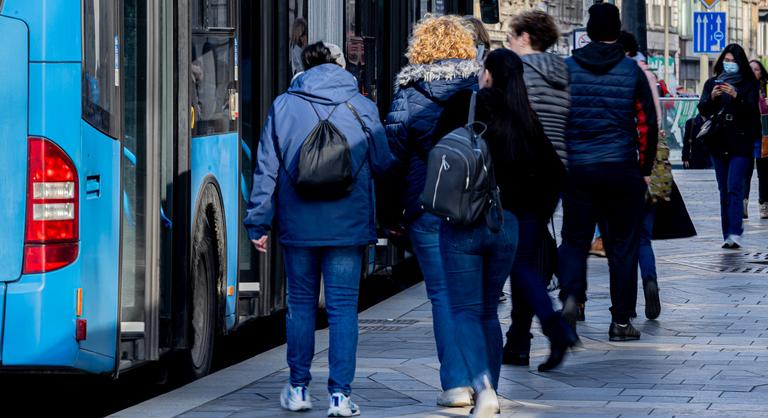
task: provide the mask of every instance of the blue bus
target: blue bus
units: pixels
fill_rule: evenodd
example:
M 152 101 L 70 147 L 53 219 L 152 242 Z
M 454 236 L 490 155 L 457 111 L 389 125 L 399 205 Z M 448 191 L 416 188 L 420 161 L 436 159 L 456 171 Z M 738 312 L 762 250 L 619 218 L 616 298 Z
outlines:
M 217 336 L 230 333 L 253 318 L 269 315 L 284 308 L 284 281 L 279 249 L 261 256 L 252 249 L 241 222 L 251 184 L 252 159 L 262 123 L 273 98 L 288 87 L 292 75 L 291 56 L 301 18 L 309 22 L 307 40 L 329 40 L 344 46 L 361 88 L 385 113 L 391 93 L 391 80 L 401 63 L 410 25 L 425 12 L 467 11 L 472 2 L 428 0 L 403 2 L 323 0 L 248 1 L 241 0 L 0 0 L 0 144 L 0 194 L 6 200 L 0 209 L 5 225 L 0 241 L 0 371 L 82 372 L 112 376 L 175 352 L 181 356 L 186 371 L 193 377 L 209 373 Z M 403 254 L 383 240 L 370 254 L 363 276 L 395 262 Z

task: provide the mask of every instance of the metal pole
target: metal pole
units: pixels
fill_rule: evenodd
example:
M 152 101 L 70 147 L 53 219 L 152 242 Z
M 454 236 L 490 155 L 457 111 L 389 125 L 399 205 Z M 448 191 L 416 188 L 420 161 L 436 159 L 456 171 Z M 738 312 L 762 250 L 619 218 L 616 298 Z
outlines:
M 668 11 L 668 4 L 669 0 L 664 0 L 664 8 L 663 12 L 664 24 L 664 63 L 663 61 L 664 69 L 663 73 L 664 77 L 664 80 L 669 87 L 669 64 L 668 66 L 669 58 L 669 23 L 670 17 Z

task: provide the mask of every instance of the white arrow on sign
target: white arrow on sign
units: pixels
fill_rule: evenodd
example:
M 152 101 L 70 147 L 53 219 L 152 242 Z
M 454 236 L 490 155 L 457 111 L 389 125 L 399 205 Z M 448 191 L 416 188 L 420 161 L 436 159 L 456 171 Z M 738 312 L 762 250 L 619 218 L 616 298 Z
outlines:
M 702 33 L 703 35 L 702 21 L 701 14 L 697 15 L 697 20 L 696 22 L 699 36 L 697 40 L 698 45 L 697 46 L 699 51 L 704 51 L 704 45 L 703 38 Z
M 716 22 L 718 26 L 718 30 L 717 31 L 714 35 L 715 40 L 718 42 L 718 49 L 722 50 L 724 47 L 723 43 L 725 39 L 724 33 L 723 30 L 721 15 L 718 14 L 718 16 Z
M 711 48 L 710 45 L 708 33 L 708 17 L 705 15 L 703 19 L 703 33 L 702 38 L 704 47 L 702 49 L 703 52 L 709 52 Z

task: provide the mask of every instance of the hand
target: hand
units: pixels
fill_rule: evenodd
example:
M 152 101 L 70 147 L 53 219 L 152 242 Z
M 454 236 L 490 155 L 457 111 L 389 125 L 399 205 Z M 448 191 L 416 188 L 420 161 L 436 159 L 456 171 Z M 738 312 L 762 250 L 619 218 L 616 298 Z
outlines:
M 683 161 L 684 168 L 688 169 L 689 167 L 690 169 L 690 162 L 688 161 Z
M 648 185 L 651 183 L 651 178 L 650 176 L 646 176 L 645 175 L 644 180 L 647 186 Z
M 265 253 L 267 252 L 267 245 L 268 237 L 269 236 L 265 235 L 256 240 L 251 240 L 255 248 L 258 252 Z
M 716 85 L 713 89 L 711 94 L 711 98 L 714 99 L 722 95 L 723 94 L 723 90 L 721 90 L 721 85 Z
M 725 83 L 720 86 L 720 90 L 734 98 L 736 98 L 737 94 L 735 87 L 727 83 Z

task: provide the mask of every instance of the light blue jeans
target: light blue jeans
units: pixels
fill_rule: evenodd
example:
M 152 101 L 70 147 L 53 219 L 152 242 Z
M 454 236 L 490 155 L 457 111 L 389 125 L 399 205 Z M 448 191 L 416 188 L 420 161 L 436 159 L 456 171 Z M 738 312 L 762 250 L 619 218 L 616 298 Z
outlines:
M 414 252 L 422 272 L 427 290 L 427 294 L 432 306 L 433 328 L 436 342 L 438 358 L 440 362 L 440 376 L 442 389 L 446 390 L 461 387 L 470 387 L 470 382 L 467 369 L 456 342 L 456 335 L 450 307 L 446 278 L 440 252 L 440 229 L 441 219 L 426 212 L 411 224 L 409 233 Z
M 308 386 L 311 380 L 310 366 L 314 356 L 316 315 L 318 306 L 321 273 L 323 278 L 330 333 L 328 392 L 332 393 L 339 392 L 350 395 L 356 367 L 356 353 L 358 338 L 357 308 L 364 246 L 352 247 L 284 247 L 284 254 L 287 279 L 287 296 L 288 312 L 286 320 L 287 340 L 287 361 L 290 368 L 290 381 L 293 386 Z

